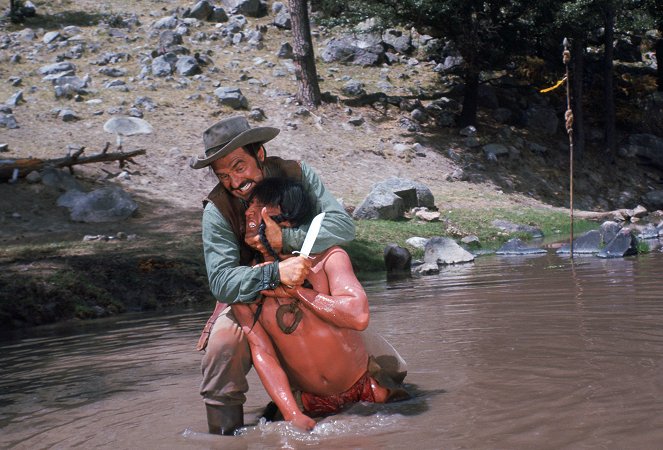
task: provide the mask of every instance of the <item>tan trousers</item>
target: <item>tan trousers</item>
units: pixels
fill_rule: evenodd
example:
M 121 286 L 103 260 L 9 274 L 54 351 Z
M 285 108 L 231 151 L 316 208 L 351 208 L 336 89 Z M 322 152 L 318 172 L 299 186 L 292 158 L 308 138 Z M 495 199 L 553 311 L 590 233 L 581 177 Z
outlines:
M 246 376 L 252 366 L 251 356 L 248 342 L 230 308 L 226 307 L 218 317 L 211 329 L 208 342 L 201 362 L 202 376 L 200 391 L 205 403 L 213 405 L 241 405 L 247 400 L 245 395 L 249 388 Z M 363 334 L 366 347 L 369 355 L 373 356 L 395 383 L 400 384 L 407 373 L 407 367 L 405 361 L 389 343 L 377 333 L 371 331 L 369 327 Z

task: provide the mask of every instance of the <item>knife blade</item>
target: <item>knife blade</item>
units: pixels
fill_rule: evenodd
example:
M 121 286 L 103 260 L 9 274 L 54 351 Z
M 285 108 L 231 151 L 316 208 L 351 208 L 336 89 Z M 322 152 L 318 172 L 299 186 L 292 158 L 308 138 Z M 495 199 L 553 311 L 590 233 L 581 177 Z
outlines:
M 303 243 L 300 251 L 294 251 L 293 254 L 298 254 L 302 256 L 309 257 L 310 253 L 319 233 L 321 226 L 321 224 L 325 216 L 325 212 L 322 212 L 314 217 L 308 230 Z

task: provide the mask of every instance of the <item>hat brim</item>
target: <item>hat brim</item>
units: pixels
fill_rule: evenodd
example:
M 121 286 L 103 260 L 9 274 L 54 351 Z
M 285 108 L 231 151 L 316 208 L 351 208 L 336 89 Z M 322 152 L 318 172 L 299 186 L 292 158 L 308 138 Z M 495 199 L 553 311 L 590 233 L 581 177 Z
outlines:
M 206 167 L 216 160 L 226 155 L 237 148 L 254 143 L 265 143 L 276 137 L 280 132 L 279 128 L 267 127 L 258 127 L 248 129 L 238 135 L 225 145 L 220 146 L 216 149 L 213 147 L 205 151 L 207 152 L 214 151 L 212 154 L 201 157 L 192 157 L 190 161 L 190 166 L 194 169 L 198 169 Z

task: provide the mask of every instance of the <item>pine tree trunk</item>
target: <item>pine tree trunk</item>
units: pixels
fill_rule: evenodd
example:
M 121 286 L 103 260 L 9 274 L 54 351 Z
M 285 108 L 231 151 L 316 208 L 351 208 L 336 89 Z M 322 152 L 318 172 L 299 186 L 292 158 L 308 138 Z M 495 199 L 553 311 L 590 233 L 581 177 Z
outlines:
M 462 109 L 461 115 L 459 119 L 459 124 L 460 128 L 472 125 L 476 126 L 477 122 L 478 95 L 479 83 L 479 72 L 471 68 L 468 68 L 464 76 L 465 85 Z
M 616 140 L 615 107 L 613 73 L 613 61 L 614 49 L 613 45 L 614 37 L 615 13 L 614 6 L 610 1 L 605 9 L 605 30 L 604 34 L 605 38 L 604 47 L 604 91 L 605 121 L 604 125 L 605 149 L 609 162 L 614 163 L 616 156 Z
M 573 127 L 573 138 L 575 159 L 582 160 L 585 148 L 585 132 L 584 128 L 583 97 L 584 45 L 583 38 L 575 38 L 572 42 L 572 48 L 571 52 L 572 58 L 572 70 L 570 75 L 571 79 L 572 99 L 572 109 L 574 118 Z
M 293 39 L 294 64 L 295 64 L 298 87 L 297 99 L 303 104 L 310 107 L 317 107 L 321 102 L 321 96 L 317 77 L 312 40 L 310 29 L 310 24 L 306 0 L 289 0 Z

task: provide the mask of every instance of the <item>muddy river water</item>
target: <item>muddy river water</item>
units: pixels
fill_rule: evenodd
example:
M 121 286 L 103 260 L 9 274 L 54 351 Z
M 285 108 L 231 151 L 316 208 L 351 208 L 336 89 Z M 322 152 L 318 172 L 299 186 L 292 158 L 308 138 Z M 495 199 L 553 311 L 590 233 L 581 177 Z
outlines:
M 339 415 L 323 419 L 312 433 L 299 433 L 284 423 L 256 423 L 256 416 L 269 400 L 253 370 L 250 375 L 251 388 L 245 410 L 248 426 L 239 437 L 219 437 L 206 434 L 205 410 L 197 393 L 200 355 L 192 349 L 209 312 L 192 311 L 158 316 L 143 314 L 71 326 L 36 330 L 31 336 L 7 337 L 0 344 L 0 448 L 35 449 L 45 448 L 182 449 L 228 448 L 232 449 L 321 448 L 502 449 L 654 449 L 663 447 L 663 254 L 657 249 L 650 254 L 620 259 L 558 257 L 554 252 L 528 257 L 479 257 L 474 263 L 444 269 L 440 275 L 395 282 L 376 280 L 364 283 L 371 303 L 371 327 L 383 334 L 409 363 L 408 386 L 414 397 L 406 402 L 384 405 L 358 404 Z

